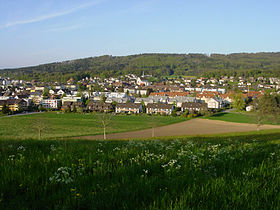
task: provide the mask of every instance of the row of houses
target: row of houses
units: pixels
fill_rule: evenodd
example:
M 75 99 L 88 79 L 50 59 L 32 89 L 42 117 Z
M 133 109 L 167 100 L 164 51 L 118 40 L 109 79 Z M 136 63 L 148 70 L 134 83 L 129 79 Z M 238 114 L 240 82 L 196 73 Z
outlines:
M 144 108 L 142 104 L 143 103 L 124 103 L 116 104 L 114 107 L 113 105 L 109 103 L 97 102 L 89 101 L 85 107 L 82 102 L 66 102 L 61 108 L 61 110 L 65 111 L 67 110 L 72 111 L 79 108 L 86 111 L 93 112 L 116 112 L 114 113 L 138 114 L 144 112 Z M 145 107 L 145 113 L 150 114 L 155 114 L 170 115 L 175 108 L 176 107 L 172 104 L 166 104 L 159 103 L 155 104 L 147 104 Z M 207 108 L 207 104 L 206 103 L 196 102 L 186 102 L 188 103 L 183 103 L 180 109 L 181 112 L 185 112 L 187 110 L 191 112 L 197 111 L 197 112 L 208 109 Z
M 128 103 L 143 104 L 146 106 L 149 104 L 164 104 L 173 105 L 177 107 L 181 108 L 183 103 L 206 103 L 208 109 L 220 109 L 225 107 L 232 102 L 232 97 L 230 93 L 224 94 L 220 94 L 217 92 L 207 92 L 199 93 L 192 95 L 188 92 L 153 92 L 147 97 L 139 97 L 131 96 L 126 93 L 122 92 L 93 92 L 91 97 L 88 98 L 94 102 L 98 102 L 103 101 L 107 104 L 112 104 L 113 102 L 117 104 L 126 104 Z M 27 107 L 32 102 L 37 105 L 40 105 L 46 108 L 55 109 L 59 109 L 63 106 L 74 106 L 69 104 L 74 104 L 83 100 L 81 96 L 70 95 L 62 97 L 57 99 L 53 98 L 44 99 L 40 92 L 33 92 L 29 94 L 22 92 L 11 96 L 0 96 L 0 100 L 2 100 L 2 104 L 7 103 L 12 103 L 16 100 L 23 100 Z M 263 92 L 250 91 L 249 93 L 243 94 L 244 98 L 249 98 L 261 97 L 263 94 Z M 15 105 L 15 107 L 19 107 L 22 105 Z M 17 108 L 11 108 L 11 110 L 15 110 Z
M 147 104 L 146 107 L 146 113 L 149 114 L 153 114 L 170 115 L 174 109 L 175 107 L 174 105 L 170 104 L 163 104 L 160 103 L 156 104 Z M 117 103 L 115 112 L 118 113 L 132 113 L 137 114 L 143 111 L 143 107 L 142 104 L 132 103 L 128 103 L 126 104 L 118 104 Z M 199 112 L 207 109 L 207 105 L 206 103 L 192 102 L 186 102 L 185 104 L 184 102 L 180 108 L 180 112 L 185 112 L 187 109 L 190 113 L 195 111 Z
M 177 107 L 181 108 L 184 103 L 205 103 L 209 109 L 219 109 L 225 107 L 228 103 L 227 101 L 223 100 L 220 98 L 201 98 L 185 96 L 179 96 L 173 97 L 165 96 L 151 95 L 151 96 L 144 98 L 110 98 L 105 100 L 105 104 L 111 104 L 114 102 L 117 104 L 123 104 L 123 106 L 126 106 L 126 104 L 130 104 L 134 103 L 137 107 L 139 103 L 140 104 L 144 104 L 146 106 L 149 104 L 162 104 L 173 105 Z M 58 109 L 62 105 L 65 109 L 65 105 L 69 105 L 71 103 L 81 102 L 82 98 L 81 97 L 77 97 L 71 96 L 73 97 L 65 97 L 61 99 L 47 99 L 41 100 L 40 104 L 46 108 Z M 95 98 L 91 98 L 92 103 L 89 104 L 91 104 L 97 102 L 102 102 L 101 98 L 99 98 L 93 97 Z M 88 109 L 91 110 L 91 108 Z M 96 109 L 99 110 L 99 108 Z

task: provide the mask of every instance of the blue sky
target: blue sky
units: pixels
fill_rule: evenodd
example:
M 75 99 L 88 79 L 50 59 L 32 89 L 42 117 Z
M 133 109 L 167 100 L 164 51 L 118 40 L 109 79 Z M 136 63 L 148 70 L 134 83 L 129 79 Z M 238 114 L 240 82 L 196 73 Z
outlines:
M 280 51 L 280 0 L 274 0 L 137 0 L 26 0 L 0 0 L 0 68 L 6 68 L 35 65 L 45 63 L 87 57 L 103 55 L 124 55 L 144 53 L 218 53 Z

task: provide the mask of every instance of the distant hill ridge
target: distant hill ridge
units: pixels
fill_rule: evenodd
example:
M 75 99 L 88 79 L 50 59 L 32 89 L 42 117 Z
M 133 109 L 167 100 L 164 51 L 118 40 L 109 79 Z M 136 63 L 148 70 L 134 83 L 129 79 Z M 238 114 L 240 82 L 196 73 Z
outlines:
M 8 76 L 12 78 L 28 80 L 33 79 L 40 81 L 65 81 L 71 77 L 75 79 L 79 79 L 85 76 L 93 76 L 98 75 L 102 77 L 121 75 L 132 73 L 139 75 L 144 71 L 147 74 L 151 74 L 155 76 L 184 75 L 194 75 L 211 74 L 214 72 L 221 74 L 245 74 L 249 75 L 262 74 L 270 74 L 276 76 L 280 76 L 280 52 L 263 52 L 259 53 L 247 53 L 219 54 L 212 54 L 210 55 L 189 53 L 191 54 L 143 54 L 124 56 L 113 56 L 107 55 L 61 62 L 52 63 L 29 67 L 9 69 L 4 69 L 0 71 L 0 76 Z

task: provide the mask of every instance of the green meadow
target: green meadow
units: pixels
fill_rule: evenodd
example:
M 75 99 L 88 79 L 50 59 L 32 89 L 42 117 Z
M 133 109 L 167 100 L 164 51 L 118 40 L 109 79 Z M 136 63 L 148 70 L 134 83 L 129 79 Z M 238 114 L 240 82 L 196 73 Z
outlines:
M 66 141 L 58 140 L 1 140 L 0 167 L 0 209 L 7 209 L 280 209 L 280 132 L 269 133 L 260 131 L 259 134 L 228 135 L 207 137 L 192 137 L 171 138 L 164 140 L 97 141 L 70 140 Z
M 241 112 L 242 113 L 234 112 L 222 112 L 218 113 L 208 117 L 203 117 L 212 120 L 218 120 L 230 122 L 244 123 L 257 124 L 257 117 L 255 113 Z M 272 124 L 276 125 L 280 123 L 274 122 L 270 119 L 267 119 L 262 123 L 267 124 Z M 280 116 L 279 119 L 280 121 Z
M 100 120 L 96 115 L 90 114 L 67 113 L 55 112 L 49 112 L 45 113 L 41 113 L 37 114 L 20 116 L 2 117 L 0 119 L 0 136 L 3 138 L 15 138 L 19 139 L 34 138 L 38 138 L 38 123 L 42 123 L 44 128 L 42 131 L 42 138 L 46 139 L 50 138 L 67 137 L 76 136 L 93 135 L 102 134 L 103 130 L 102 124 Z M 129 131 L 150 128 L 154 126 L 161 126 L 180 122 L 186 119 L 182 117 L 160 116 L 136 115 L 117 115 L 112 117 L 110 123 L 107 127 L 107 133 L 112 133 Z
M 5 117 L 0 118 L 0 209 L 142 209 L 270 209 L 280 209 L 280 130 L 273 130 L 253 131 L 245 133 L 238 133 L 189 137 L 165 137 L 140 140 L 104 141 L 68 140 L 64 137 L 102 134 L 103 130 L 100 120 L 97 115 L 53 112 L 30 115 Z M 136 115 L 118 115 L 113 117 L 107 129 L 109 133 L 142 129 L 180 122 L 185 118 L 177 117 Z M 244 114 L 234 113 L 219 113 L 209 118 L 235 122 L 253 123 L 248 119 L 253 119 Z M 41 122 L 44 126 L 42 133 L 42 140 L 35 140 L 38 136 L 36 128 Z

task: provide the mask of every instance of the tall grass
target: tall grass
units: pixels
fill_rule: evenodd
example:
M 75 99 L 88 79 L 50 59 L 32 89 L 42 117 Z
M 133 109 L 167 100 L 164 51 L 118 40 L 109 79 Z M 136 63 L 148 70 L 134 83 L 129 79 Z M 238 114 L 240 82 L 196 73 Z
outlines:
M 25 141 L 1 141 L 0 172 L 0 208 L 5 209 L 279 209 L 280 205 L 280 175 L 280 154 L 279 150 L 280 132 L 271 134 L 221 137 L 198 137 L 169 140 L 133 141 Z

